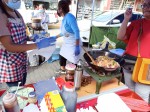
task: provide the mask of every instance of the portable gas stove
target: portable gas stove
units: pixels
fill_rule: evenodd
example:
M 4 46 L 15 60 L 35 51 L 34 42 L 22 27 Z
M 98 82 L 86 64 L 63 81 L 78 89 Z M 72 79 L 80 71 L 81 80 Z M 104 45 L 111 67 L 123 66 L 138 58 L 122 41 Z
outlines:
M 118 86 L 120 84 L 122 76 L 121 69 L 122 68 L 119 68 L 112 72 L 106 72 L 108 73 L 101 72 L 97 72 L 90 67 L 85 63 L 83 61 L 82 65 L 83 69 L 96 81 L 96 92 L 94 93 L 99 94 L 99 91 L 103 82 L 106 81 L 110 80 L 114 78 L 118 78 Z

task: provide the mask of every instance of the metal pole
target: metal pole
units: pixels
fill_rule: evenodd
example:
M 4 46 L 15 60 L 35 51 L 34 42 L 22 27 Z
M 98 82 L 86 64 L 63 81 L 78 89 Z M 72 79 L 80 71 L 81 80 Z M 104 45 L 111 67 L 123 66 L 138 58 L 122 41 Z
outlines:
M 78 9 L 79 1 L 77 0 L 76 3 L 77 7 L 76 5 L 76 19 L 78 14 Z
M 93 14 L 94 13 L 95 0 L 92 1 L 92 13 L 91 13 L 91 24 L 90 24 L 90 29 L 91 29 L 92 26 Z M 89 49 L 89 42 L 88 42 L 88 49 Z M 90 37 L 89 40 L 90 40 Z M 92 33 L 90 32 L 90 33 Z M 91 30 L 90 30 L 91 31 Z

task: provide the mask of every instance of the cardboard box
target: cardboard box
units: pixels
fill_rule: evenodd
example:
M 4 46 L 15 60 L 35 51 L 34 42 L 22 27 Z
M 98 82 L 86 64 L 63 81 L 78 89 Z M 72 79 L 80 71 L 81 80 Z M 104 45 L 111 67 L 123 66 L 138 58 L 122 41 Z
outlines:
M 40 102 L 40 106 L 41 112 L 67 112 L 66 109 L 66 108 L 60 95 L 58 91 L 59 90 L 55 90 L 50 92 L 49 92 L 45 94 L 44 99 L 43 97 L 41 104 Z

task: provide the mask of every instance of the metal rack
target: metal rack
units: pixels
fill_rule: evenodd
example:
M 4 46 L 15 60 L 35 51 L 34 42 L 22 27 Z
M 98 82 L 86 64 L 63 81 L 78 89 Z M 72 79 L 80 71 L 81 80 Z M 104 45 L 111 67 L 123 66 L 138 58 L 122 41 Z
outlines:
M 122 68 L 119 68 L 116 70 L 112 72 L 108 72 L 107 74 L 102 73 L 98 73 L 94 71 L 90 68 L 88 68 L 90 67 L 82 63 L 82 66 L 85 71 L 96 81 L 96 89 L 95 93 L 98 94 L 99 94 L 100 89 L 103 82 L 106 81 L 110 80 L 114 78 L 118 78 L 118 86 L 120 84 L 122 76 L 121 69 Z

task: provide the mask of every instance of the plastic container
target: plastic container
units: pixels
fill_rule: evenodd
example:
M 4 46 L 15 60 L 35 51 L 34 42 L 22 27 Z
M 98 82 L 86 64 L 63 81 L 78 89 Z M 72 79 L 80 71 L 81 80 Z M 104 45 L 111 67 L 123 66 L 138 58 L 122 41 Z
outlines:
M 33 92 L 30 92 L 28 95 L 28 102 L 31 103 L 36 103 L 37 101 L 36 94 L 33 90 Z
M 70 81 L 68 81 L 68 83 L 67 81 L 63 87 L 63 91 L 62 89 L 61 95 L 67 110 L 67 112 L 76 112 L 76 108 L 77 98 L 77 94 L 75 90 L 74 83 Z
M 6 112 L 20 112 L 20 110 L 17 99 L 16 95 L 12 93 L 7 93 L 3 98 L 3 104 Z
M 65 68 L 66 70 L 65 82 L 66 81 L 70 81 L 74 82 L 74 75 L 76 66 L 75 65 L 70 63 L 71 64 L 67 64 Z

